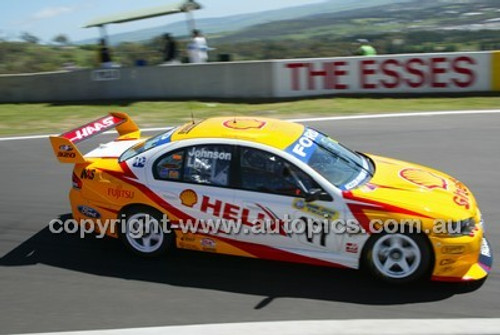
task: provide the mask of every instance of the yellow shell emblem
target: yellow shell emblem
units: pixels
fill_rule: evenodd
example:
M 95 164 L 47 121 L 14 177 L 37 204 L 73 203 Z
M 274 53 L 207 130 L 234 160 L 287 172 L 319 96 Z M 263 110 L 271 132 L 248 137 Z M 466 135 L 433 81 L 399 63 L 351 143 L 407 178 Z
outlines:
M 189 207 L 193 207 L 198 201 L 198 197 L 195 191 L 190 189 L 189 189 L 182 191 L 179 196 L 180 199 L 182 204 L 185 206 Z
M 420 169 L 414 168 L 407 168 L 400 171 L 400 176 L 404 179 L 408 181 L 417 185 L 425 187 L 431 189 L 440 188 L 446 190 L 448 187 L 447 183 L 445 179 L 431 172 Z
M 235 129 L 243 130 L 252 129 L 259 129 L 263 128 L 266 124 L 266 122 L 264 121 L 259 120 L 250 118 L 232 118 L 234 119 L 230 119 L 223 122 L 223 125 L 228 128 Z

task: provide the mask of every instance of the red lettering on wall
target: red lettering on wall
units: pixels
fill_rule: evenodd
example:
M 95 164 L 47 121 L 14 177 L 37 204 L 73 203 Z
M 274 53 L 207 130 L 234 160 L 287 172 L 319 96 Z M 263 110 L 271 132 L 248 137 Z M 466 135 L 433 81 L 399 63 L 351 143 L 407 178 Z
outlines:
M 376 74 L 376 70 L 373 68 L 369 68 L 370 65 L 374 65 L 375 64 L 375 60 L 362 60 L 360 66 L 360 77 L 361 87 L 364 89 L 375 89 L 376 85 L 368 82 L 368 76 Z
M 314 64 L 310 63 L 308 65 L 307 63 L 308 71 L 308 89 L 310 90 L 314 90 L 316 89 L 315 84 L 315 78 L 316 76 L 325 77 L 326 79 L 327 73 L 325 70 L 314 70 Z
M 474 71 L 469 68 L 463 66 L 461 63 L 465 63 L 469 65 L 476 65 L 476 61 L 472 58 L 464 56 L 462 56 L 455 59 L 452 64 L 452 68 L 455 73 L 461 74 L 465 76 L 465 80 L 459 80 L 453 77 L 452 82 L 457 86 L 463 88 L 471 86 L 476 80 Z
M 345 69 L 341 69 L 347 65 L 347 62 L 343 61 L 336 61 L 331 63 L 326 63 L 328 64 L 329 74 L 325 83 L 325 88 L 330 89 L 334 89 L 341 90 L 348 89 L 348 85 L 340 83 L 340 78 L 347 75 L 349 73 Z
M 382 85 L 387 88 L 395 88 L 399 86 L 400 84 L 401 79 L 399 73 L 397 69 L 394 69 L 395 66 L 396 68 L 400 66 L 399 62 L 395 59 L 387 59 L 382 63 L 381 68 L 382 72 L 387 76 L 393 78 L 393 80 L 392 81 L 388 81 L 383 79 L 381 81 Z
M 435 58 L 431 58 L 430 67 L 430 71 L 431 77 L 430 75 L 431 86 L 435 88 L 443 88 L 447 87 L 447 83 L 439 81 L 439 75 L 441 74 L 445 74 L 448 70 L 440 65 L 443 63 L 447 63 L 447 59 L 444 57 L 433 57 Z
M 407 62 L 405 67 L 407 72 L 413 75 L 417 78 L 416 82 L 409 79 L 406 79 L 406 84 L 411 87 L 413 88 L 417 88 L 422 86 L 425 82 L 425 73 L 420 69 L 414 66 L 419 65 L 421 66 L 425 65 L 424 61 L 422 59 L 416 58 L 412 58 Z
M 300 90 L 300 74 L 299 69 L 306 66 L 306 64 L 304 63 L 289 63 L 291 64 L 286 64 L 286 67 L 291 69 L 292 71 L 291 75 L 292 79 L 291 84 L 291 89 L 294 90 Z

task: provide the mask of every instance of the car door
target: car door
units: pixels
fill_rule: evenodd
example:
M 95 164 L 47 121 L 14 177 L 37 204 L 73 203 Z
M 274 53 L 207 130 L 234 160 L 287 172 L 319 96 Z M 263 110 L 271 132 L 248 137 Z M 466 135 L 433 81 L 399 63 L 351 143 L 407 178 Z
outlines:
M 180 148 L 157 155 L 150 169 L 148 182 L 152 190 L 171 206 L 175 208 L 175 212 L 179 214 L 181 227 L 188 232 L 200 232 L 214 235 L 218 235 L 218 229 L 203 230 L 207 223 L 215 223 L 226 216 L 227 207 L 234 202 L 234 192 L 232 188 L 232 166 L 234 146 L 223 144 L 200 144 Z
M 261 219 L 268 219 L 277 220 L 284 230 L 277 229 L 275 224 L 271 226 L 268 233 L 262 233 L 256 227 L 251 234 L 240 234 L 237 238 L 243 241 L 274 247 L 313 257 L 318 255 L 322 258 L 335 259 L 335 255 L 341 254 L 342 244 L 342 236 L 338 234 L 331 234 L 328 227 L 323 225 L 323 221 L 329 222 L 344 217 L 343 201 L 334 201 L 331 195 L 325 193 L 317 201 L 307 202 L 303 190 L 304 186 L 308 190 L 321 188 L 316 181 L 297 167 L 278 155 L 265 150 L 249 147 L 241 146 L 236 158 L 239 164 L 237 182 L 238 189 L 235 190 L 235 200 L 236 204 L 247 210 L 247 215 L 243 217 L 243 222 L 250 227 L 260 224 Z M 299 179 L 303 186 L 298 185 Z

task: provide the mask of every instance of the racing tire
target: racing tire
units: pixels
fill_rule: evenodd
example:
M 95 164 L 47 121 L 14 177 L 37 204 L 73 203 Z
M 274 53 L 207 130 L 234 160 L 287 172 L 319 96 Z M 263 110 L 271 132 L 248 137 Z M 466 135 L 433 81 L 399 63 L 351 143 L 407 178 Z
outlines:
M 162 218 L 163 217 L 161 213 L 151 208 L 141 206 L 130 209 L 125 212 L 125 219 L 122 224 L 121 228 L 119 232 L 119 237 L 126 247 L 135 254 L 144 257 L 156 257 L 171 252 L 175 247 L 175 233 L 172 231 L 164 231 L 165 229 L 169 230 L 169 227 L 163 227 Z
M 419 234 L 391 233 L 383 233 L 381 234 L 374 234 L 368 241 L 363 253 L 363 264 L 370 273 L 376 278 L 391 284 L 405 284 L 414 282 L 429 276 L 433 265 L 433 255 L 430 244 L 426 236 Z

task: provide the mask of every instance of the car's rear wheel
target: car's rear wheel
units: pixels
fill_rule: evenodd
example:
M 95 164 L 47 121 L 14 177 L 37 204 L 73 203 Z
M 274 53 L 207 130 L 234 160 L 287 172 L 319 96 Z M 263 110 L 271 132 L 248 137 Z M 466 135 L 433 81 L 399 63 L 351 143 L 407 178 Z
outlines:
M 364 256 L 364 260 L 370 272 L 376 277 L 386 282 L 393 283 L 407 283 L 415 281 L 429 274 L 432 263 L 432 253 L 428 242 L 425 236 L 418 234 L 388 233 L 373 235 L 368 242 Z
M 163 227 L 162 216 L 159 212 L 145 207 L 136 207 L 138 208 L 128 210 L 125 216 L 125 220 L 120 231 L 120 237 L 124 244 L 134 253 L 146 257 L 153 257 L 161 255 L 174 248 L 175 242 L 174 233 L 170 231 L 166 231 L 169 227 Z

